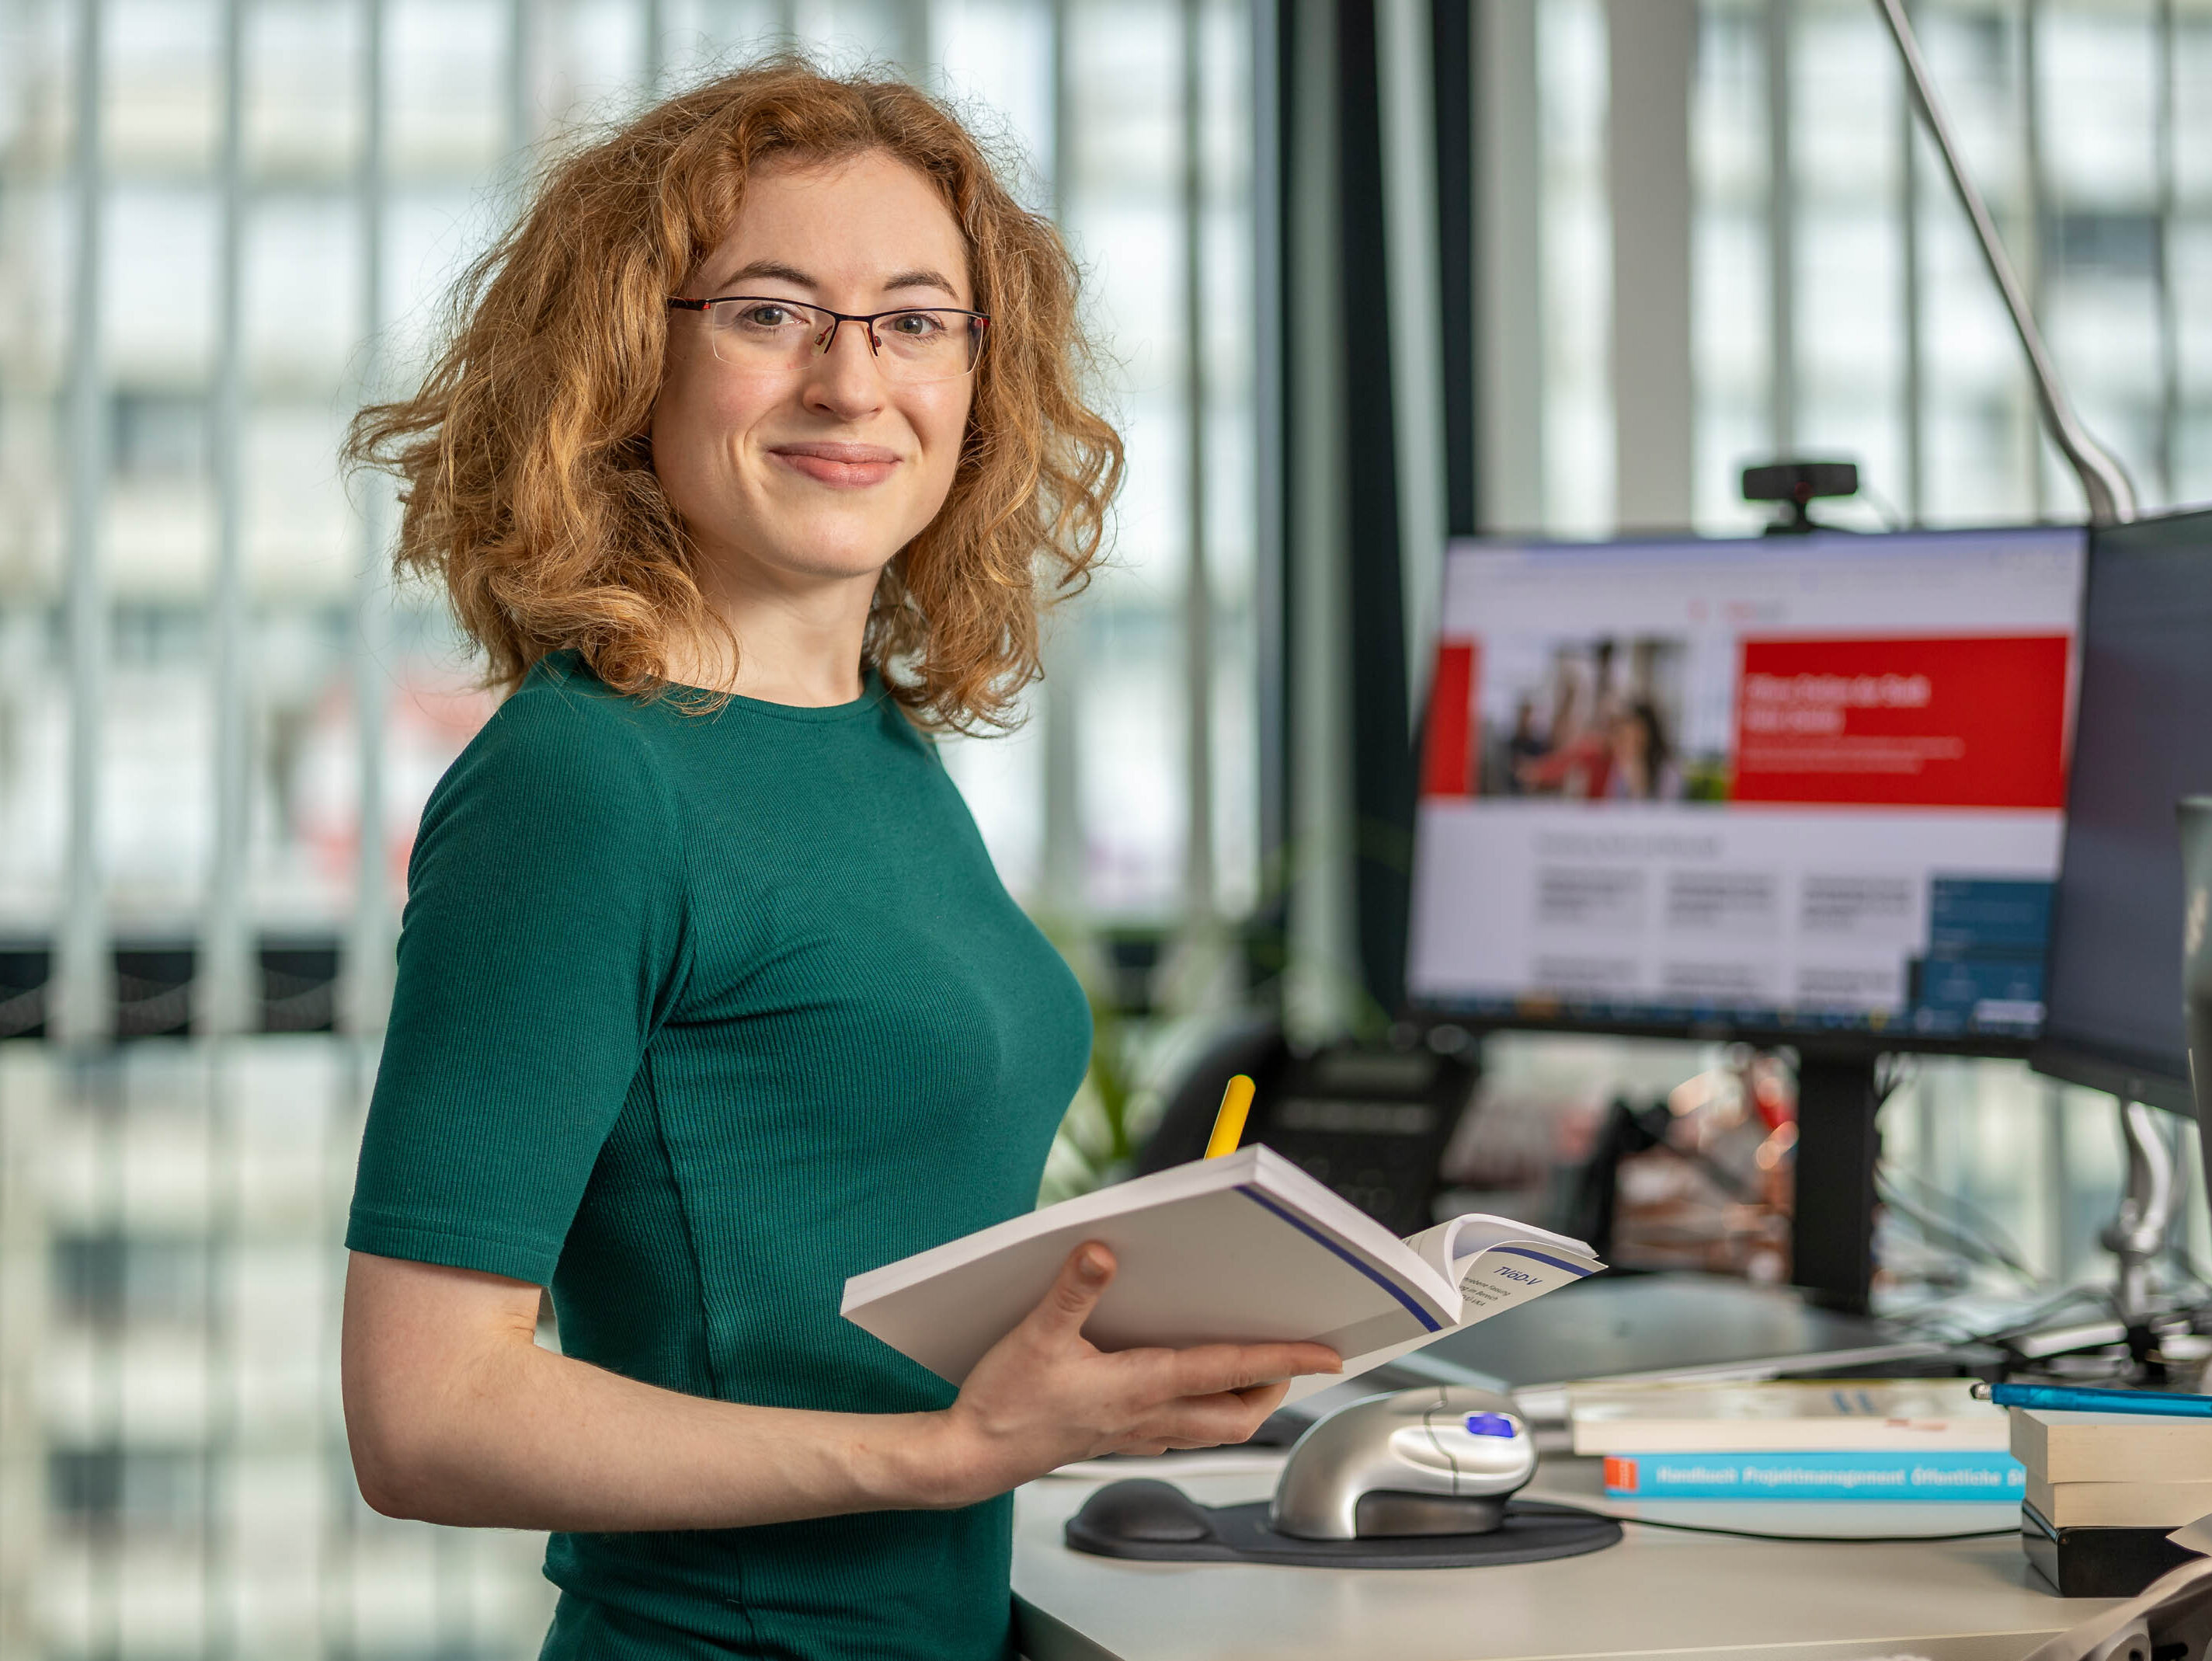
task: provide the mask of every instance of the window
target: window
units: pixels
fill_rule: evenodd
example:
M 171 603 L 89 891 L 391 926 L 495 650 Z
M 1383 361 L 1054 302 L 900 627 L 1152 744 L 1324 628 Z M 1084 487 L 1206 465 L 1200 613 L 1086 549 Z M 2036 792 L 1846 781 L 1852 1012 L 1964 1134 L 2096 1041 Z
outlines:
M 43 1451 L 54 1530 L 0 1538 L 0 1600 L 34 1608 L 47 1652 L 534 1655 L 548 1603 L 531 1540 L 388 1524 L 353 1495 L 335 1405 L 336 1237 L 375 1046 L 410 840 L 428 789 L 493 708 L 436 605 L 381 576 L 389 491 L 338 474 L 334 457 L 349 411 L 420 363 L 443 289 L 514 206 L 529 149 L 712 69 L 793 39 L 837 64 L 894 64 L 961 100 L 1028 156 L 1027 197 L 1058 215 L 1080 259 L 1133 466 L 1109 570 L 1054 624 L 1050 671 L 1013 738 L 951 742 L 947 754 L 1010 887 L 1054 924 L 1175 930 L 1191 903 L 1233 917 L 1257 889 L 1252 383 L 1249 22 L 1242 0 L 21 0 L 0 11 L 0 1232 L 49 1261 L 40 1322 L 0 1331 L 0 1366 L 41 1370 L 0 1443 Z

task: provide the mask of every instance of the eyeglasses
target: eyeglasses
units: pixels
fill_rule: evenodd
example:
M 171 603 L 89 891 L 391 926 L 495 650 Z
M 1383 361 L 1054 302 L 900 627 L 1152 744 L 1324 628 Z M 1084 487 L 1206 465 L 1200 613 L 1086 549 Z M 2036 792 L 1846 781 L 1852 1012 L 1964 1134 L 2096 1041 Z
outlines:
M 828 353 L 841 326 L 848 322 L 861 326 L 874 359 L 887 379 L 909 384 L 959 378 L 971 372 L 978 361 L 989 319 L 986 314 L 954 308 L 903 308 L 867 315 L 848 314 L 779 298 L 741 295 L 700 299 L 670 297 L 669 308 L 704 313 L 715 358 L 735 368 L 769 373 L 800 370 L 811 356 Z

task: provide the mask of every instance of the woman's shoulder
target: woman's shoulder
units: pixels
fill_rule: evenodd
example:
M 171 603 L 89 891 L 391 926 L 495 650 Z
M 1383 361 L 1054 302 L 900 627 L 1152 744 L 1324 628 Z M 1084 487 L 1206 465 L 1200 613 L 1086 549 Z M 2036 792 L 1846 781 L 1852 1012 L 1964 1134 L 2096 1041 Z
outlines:
M 534 908 L 571 918 L 579 928 L 655 925 L 678 915 L 688 882 L 682 841 L 656 758 L 605 689 L 560 676 L 556 667 L 532 673 L 501 704 L 438 782 L 425 805 L 410 855 L 404 934 L 447 942 L 438 950 L 462 951 L 449 929 L 526 928 L 514 919 Z
M 605 687 L 569 652 L 542 658 L 474 736 L 441 782 L 431 806 L 451 806 L 459 800 L 542 805 L 556 802 L 568 810 L 595 818 L 658 817 L 665 810 L 659 759 L 649 739 L 652 708 Z
M 505 754 L 546 759 L 634 758 L 641 754 L 653 706 L 615 691 L 595 677 L 573 651 L 563 650 L 539 659 L 481 729 L 474 744 Z

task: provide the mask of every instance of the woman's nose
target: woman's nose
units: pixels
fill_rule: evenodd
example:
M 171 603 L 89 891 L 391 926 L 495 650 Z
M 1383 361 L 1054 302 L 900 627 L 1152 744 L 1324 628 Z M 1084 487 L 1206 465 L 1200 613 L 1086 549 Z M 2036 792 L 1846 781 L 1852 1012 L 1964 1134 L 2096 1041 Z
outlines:
M 842 320 L 833 322 L 826 346 L 809 356 L 807 399 L 842 415 L 864 411 L 882 403 L 883 377 L 864 322 Z

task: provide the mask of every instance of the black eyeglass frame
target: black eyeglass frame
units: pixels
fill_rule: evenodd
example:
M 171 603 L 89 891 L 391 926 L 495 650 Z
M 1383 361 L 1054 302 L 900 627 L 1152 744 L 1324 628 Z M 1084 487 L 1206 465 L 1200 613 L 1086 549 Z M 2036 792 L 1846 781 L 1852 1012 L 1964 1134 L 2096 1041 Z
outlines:
M 870 314 L 848 314 L 811 302 L 770 295 L 738 295 L 703 298 L 670 296 L 665 303 L 669 308 L 708 314 L 714 305 L 743 301 L 778 306 L 830 318 L 829 327 L 813 338 L 812 348 L 817 355 L 825 355 L 834 345 L 836 333 L 846 321 L 861 325 L 872 356 L 881 356 L 882 347 L 875 326 L 884 319 L 920 313 L 952 315 L 969 319 L 973 345 L 962 375 L 971 374 L 980 362 L 991 319 L 988 314 L 963 308 L 943 307 L 903 306 Z

